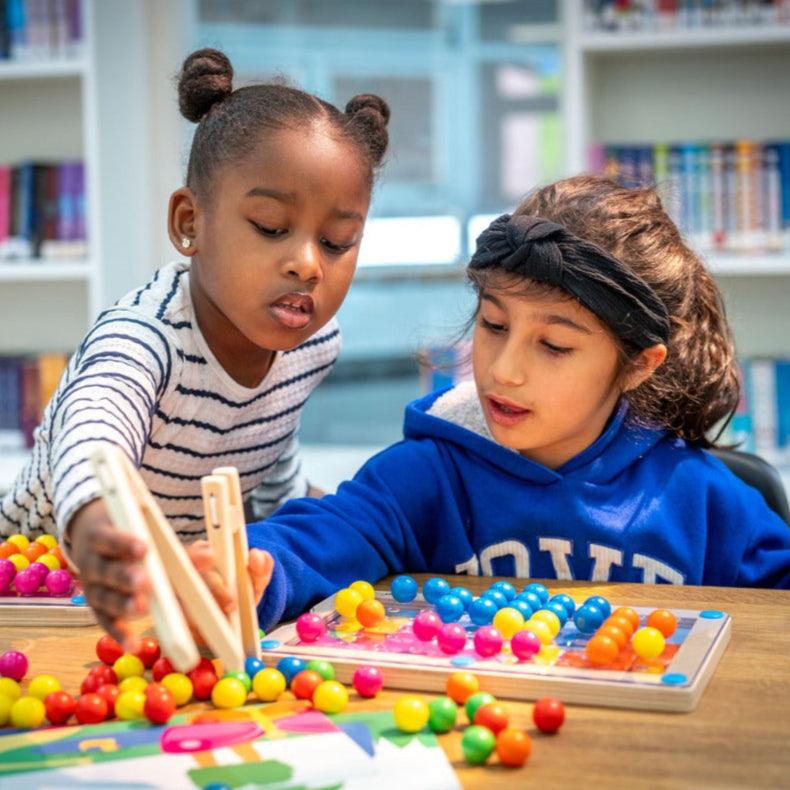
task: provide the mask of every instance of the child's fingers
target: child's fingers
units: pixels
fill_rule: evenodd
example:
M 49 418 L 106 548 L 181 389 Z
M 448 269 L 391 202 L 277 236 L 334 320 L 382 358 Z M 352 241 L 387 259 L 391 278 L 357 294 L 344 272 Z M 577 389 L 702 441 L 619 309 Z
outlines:
M 136 537 L 121 532 L 109 522 L 105 522 L 92 528 L 90 536 L 90 544 L 93 552 L 105 557 L 123 560 L 141 560 L 146 552 L 146 545 Z
M 198 571 L 222 610 L 227 614 L 236 607 L 236 595 L 228 588 L 216 567 L 214 551 L 207 540 L 197 540 L 185 548 L 193 564 Z
M 150 580 L 145 569 L 140 563 L 127 560 L 109 560 L 102 556 L 92 553 L 87 555 L 82 559 L 80 569 L 80 577 L 83 585 L 99 585 L 111 588 L 126 594 L 147 594 L 150 590 Z
M 94 609 L 114 618 L 133 618 L 143 615 L 147 610 L 147 598 L 142 595 L 128 594 L 120 592 L 114 588 L 95 584 L 85 588 L 86 597 Z
M 268 552 L 258 549 L 250 549 L 248 560 L 248 568 L 253 587 L 254 601 L 259 602 L 270 582 L 274 567 L 274 561 L 272 557 Z

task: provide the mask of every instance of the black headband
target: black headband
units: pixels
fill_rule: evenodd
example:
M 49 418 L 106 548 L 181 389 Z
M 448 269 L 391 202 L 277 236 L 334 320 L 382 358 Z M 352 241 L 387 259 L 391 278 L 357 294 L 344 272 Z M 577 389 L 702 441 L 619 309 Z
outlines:
M 477 239 L 477 248 L 468 266 L 472 270 L 498 268 L 512 274 L 557 287 L 573 296 L 613 330 L 618 337 L 640 349 L 668 342 L 670 330 L 669 316 L 665 305 L 652 288 L 619 260 L 594 243 L 573 235 L 561 225 L 539 217 L 504 214 L 493 222 Z

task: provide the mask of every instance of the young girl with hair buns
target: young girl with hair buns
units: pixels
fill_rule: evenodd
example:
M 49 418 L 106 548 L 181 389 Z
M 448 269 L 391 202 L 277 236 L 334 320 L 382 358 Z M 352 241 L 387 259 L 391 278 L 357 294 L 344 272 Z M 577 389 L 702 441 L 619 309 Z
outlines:
M 100 315 L 74 354 L 38 429 L 31 459 L 0 506 L 0 531 L 58 535 L 79 570 L 85 594 L 103 626 L 118 639 L 132 639 L 125 618 L 145 609 L 148 585 L 140 561 L 145 547 L 113 528 L 91 469 L 90 455 L 104 443 L 117 444 L 129 455 L 182 541 L 205 535 L 200 478 L 219 466 L 237 466 L 248 502 L 261 517 L 291 497 L 308 495 L 309 485 L 300 471 L 297 439 L 301 409 L 311 392 L 331 370 L 341 344 L 335 315 L 346 295 L 354 274 L 375 171 L 387 149 L 389 108 L 380 97 L 365 94 L 351 99 L 344 112 L 317 97 L 283 84 L 259 84 L 233 90 L 231 64 L 222 52 L 204 48 L 185 60 L 177 85 L 181 113 L 196 124 L 185 184 L 171 195 L 167 219 L 170 240 L 189 263 L 172 263 Z M 252 557 L 257 584 L 271 570 L 259 553 Z
M 536 190 L 512 214 L 500 217 L 481 235 L 467 272 L 478 296 L 473 335 L 474 381 L 431 394 L 406 407 L 404 440 L 375 456 L 332 497 L 291 500 L 266 521 L 248 525 L 249 542 L 274 558 L 274 571 L 258 610 L 264 629 L 360 578 L 372 580 L 403 571 L 629 582 L 790 587 L 790 528 L 768 507 L 759 492 L 740 481 L 709 452 L 711 432 L 731 418 L 739 397 L 732 343 L 719 292 L 699 259 L 689 250 L 652 189 L 628 190 L 602 178 L 580 176 Z

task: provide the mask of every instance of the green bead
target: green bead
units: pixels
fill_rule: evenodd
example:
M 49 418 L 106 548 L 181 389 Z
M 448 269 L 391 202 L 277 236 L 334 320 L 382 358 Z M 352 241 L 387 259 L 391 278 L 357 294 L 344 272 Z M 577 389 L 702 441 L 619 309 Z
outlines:
M 260 627 L 258 633 L 259 639 L 264 639 L 266 635 L 266 632 L 261 628 Z
M 473 722 L 475 714 L 480 706 L 496 701 L 495 698 L 490 694 L 486 692 L 477 692 L 469 697 L 466 702 L 465 707 L 466 712 L 469 722 Z
M 335 680 L 335 671 L 333 665 L 326 660 L 314 659 L 307 663 L 305 668 L 316 672 L 325 680 Z
M 429 704 L 429 727 L 435 733 L 444 733 L 448 732 L 455 726 L 458 708 L 455 702 L 447 696 L 432 700 Z
M 224 673 L 223 678 L 234 678 L 240 681 L 248 692 L 250 692 L 252 688 L 252 680 L 246 672 L 242 671 L 232 671 Z
M 477 725 L 473 725 L 466 728 L 463 734 L 461 744 L 465 759 L 472 764 L 484 764 L 493 751 L 496 743 L 496 739 L 492 731 L 485 727 Z

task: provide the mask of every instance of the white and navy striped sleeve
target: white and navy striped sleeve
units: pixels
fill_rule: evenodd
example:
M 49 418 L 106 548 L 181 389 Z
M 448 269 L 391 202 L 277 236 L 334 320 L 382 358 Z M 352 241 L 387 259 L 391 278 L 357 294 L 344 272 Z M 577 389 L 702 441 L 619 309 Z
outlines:
M 133 310 L 115 307 L 105 312 L 84 339 L 73 360 L 67 377 L 48 408 L 50 458 L 55 519 L 61 533 L 78 508 L 99 496 L 99 486 L 92 473 L 90 457 L 94 449 L 108 443 L 121 447 L 136 466 L 140 464 L 157 406 L 169 384 L 173 367 L 174 345 L 159 322 Z
M 249 495 L 248 509 L 256 519 L 264 519 L 289 499 L 307 496 L 309 484 L 302 471 L 299 450 L 298 434 L 294 433 L 277 461 L 267 473 L 266 477 Z

